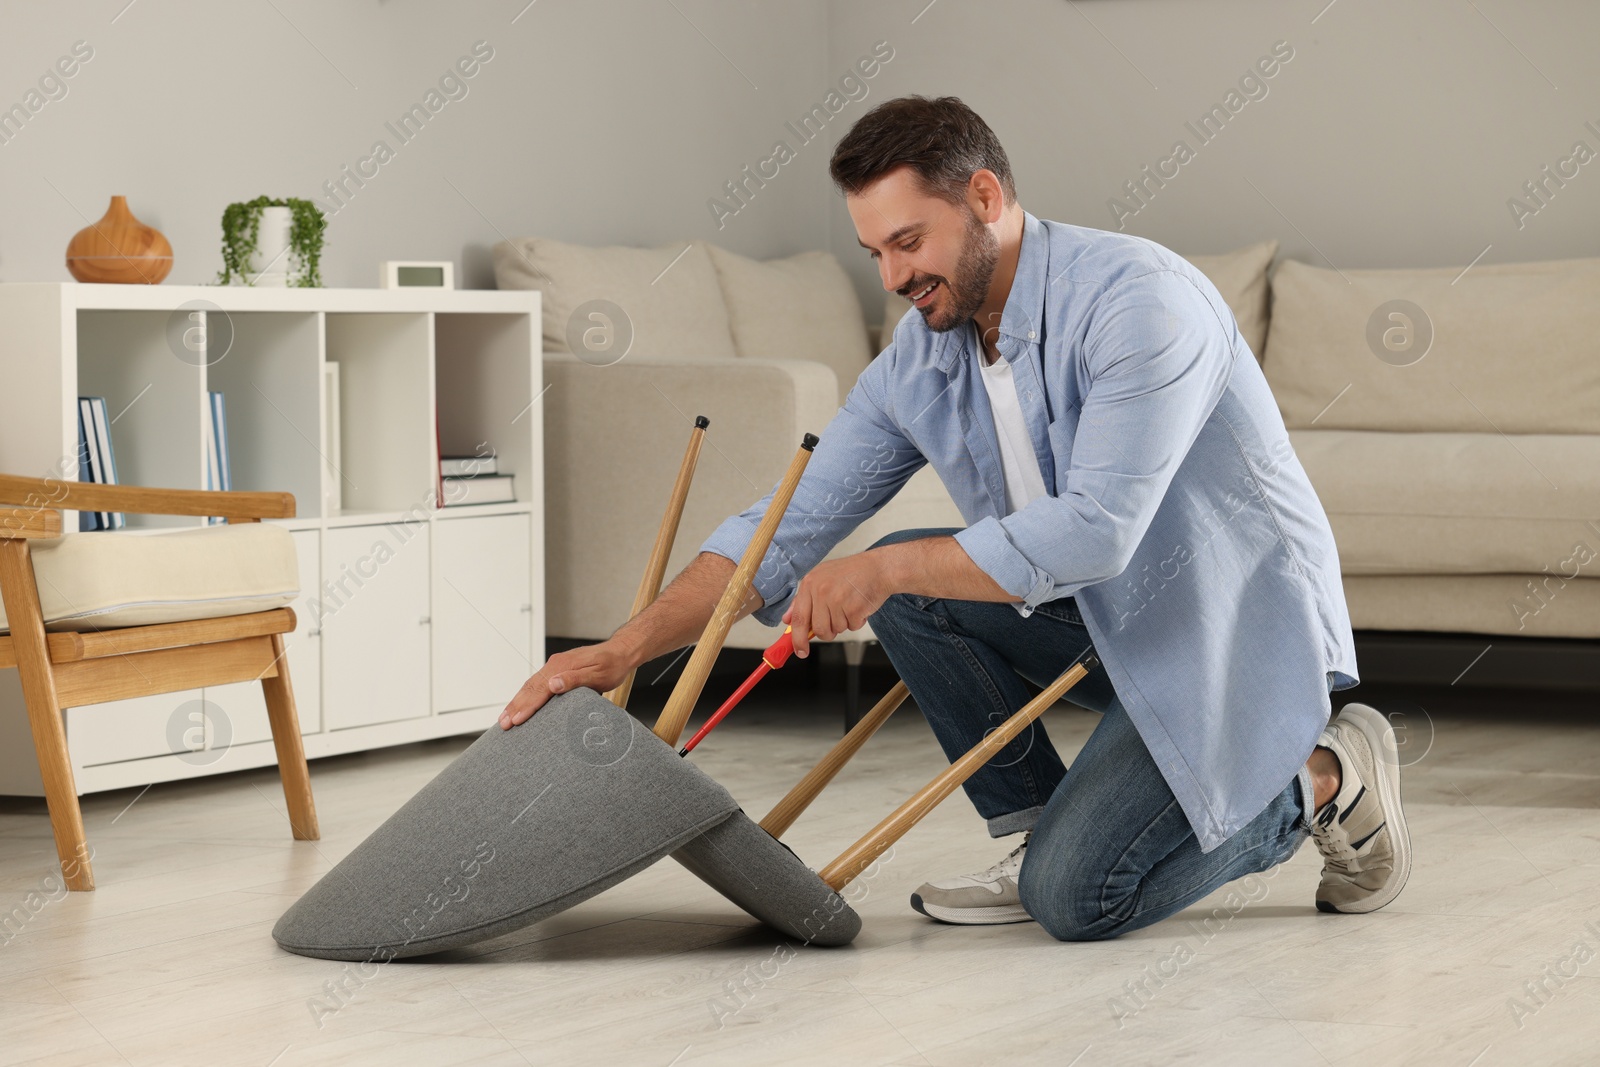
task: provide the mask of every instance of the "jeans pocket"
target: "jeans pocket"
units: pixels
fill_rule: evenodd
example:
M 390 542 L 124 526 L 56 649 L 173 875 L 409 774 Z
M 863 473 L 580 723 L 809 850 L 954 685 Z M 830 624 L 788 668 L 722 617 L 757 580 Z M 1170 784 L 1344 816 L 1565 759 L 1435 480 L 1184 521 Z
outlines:
M 1085 625 L 1074 598 L 1069 596 L 1039 604 L 1035 607 L 1034 612 L 1054 620 L 1081 627 Z

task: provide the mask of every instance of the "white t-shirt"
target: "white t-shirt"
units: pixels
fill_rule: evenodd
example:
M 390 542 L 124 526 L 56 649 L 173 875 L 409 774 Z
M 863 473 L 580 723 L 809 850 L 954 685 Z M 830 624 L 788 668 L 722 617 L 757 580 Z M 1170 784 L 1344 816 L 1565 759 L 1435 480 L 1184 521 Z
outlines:
M 1011 366 L 1003 357 L 988 365 L 975 322 L 973 332 L 981 376 L 988 395 L 996 429 L 1005 482 L 1008 514 L 1021 509 L 1033 499 L 1047 495 L 1039 464 L 1020 405 Z

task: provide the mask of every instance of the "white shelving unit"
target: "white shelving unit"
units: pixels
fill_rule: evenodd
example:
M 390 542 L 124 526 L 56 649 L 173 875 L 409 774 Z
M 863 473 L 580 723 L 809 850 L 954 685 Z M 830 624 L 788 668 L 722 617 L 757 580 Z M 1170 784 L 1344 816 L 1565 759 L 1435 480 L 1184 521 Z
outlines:
M 298 517 L 280 522 L 294 534 L 302 573 L 296 630 L 286 643 L 307 755 L 311 758 L 482 730 L 544 657 L 544 574 L 540 302 L 537 292 L 287 289 L 39 283 L 0 286 L 0 471 L 76 480 L 77 396 L 105 396 L 122 483 L 203 489 L 205 393 L 224 392 L 234 489 L 292 491 Z M 78 790 L 87 793 L 274 764 L 275 760 L 259 683 L 237 684 L 66 710 L 66 727 Z M 438 454 L 474 454 L 485 443 L 497 453 L 500 472 L 514 475 L 515 503 L 436 508 Z M 43 795 L 16 673 L 0 670 L 0 795 Z M 128 536 L 204 520 L 129 515 L 127 531 L 67 536 Z M 336 412 L 323 373 L 329 361 L 340 367 Z M 339 427 L 337 468 L 324 447 L 330 425 Z M 336 480 L 342 505 L 336 514 L 325 506 Z

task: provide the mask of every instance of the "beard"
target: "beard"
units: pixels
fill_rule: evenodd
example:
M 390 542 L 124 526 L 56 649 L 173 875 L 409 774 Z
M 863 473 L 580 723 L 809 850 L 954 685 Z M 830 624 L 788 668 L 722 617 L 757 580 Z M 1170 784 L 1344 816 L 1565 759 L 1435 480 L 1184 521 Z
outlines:
M 949 278 L 933 275 L 920 277 L 898 291 L 903 297 L 920 291 L 933 282 L 939 282 L 944 294 L 935 293 L 933 302 L 926 308 L 919 308 L 927 326 L 935 332 L 948 332 L 971 320 L 987 298 L 990 285 L 999 260 L 1000 244 L 993 232 L 968 208 L 966 232 L 953 277 Z

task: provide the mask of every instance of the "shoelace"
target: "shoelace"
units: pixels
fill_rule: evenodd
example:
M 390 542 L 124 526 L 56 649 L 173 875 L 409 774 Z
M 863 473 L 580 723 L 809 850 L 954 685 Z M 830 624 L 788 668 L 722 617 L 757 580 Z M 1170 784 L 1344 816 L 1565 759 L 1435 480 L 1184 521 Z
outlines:
M 1335 803 L 1330 801 L 1314 820 L 1311 832 L 1325 858 L 1325 866 L 1341 873 L 1350 873 L 1350 864 L 1358 858 L 1349 841 L 1334 829 L 1339 812 Z
M 1020 862 L 1018 859 L 1027 847 L 1031 832 L 1024 837 L 1023 842 L 1017 846 L 1001 860 L 984 873 L 991 876 L 1013 875 L 1020 866 Z

